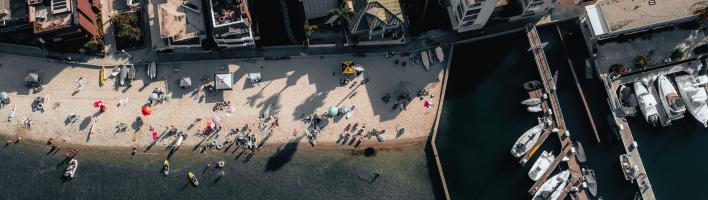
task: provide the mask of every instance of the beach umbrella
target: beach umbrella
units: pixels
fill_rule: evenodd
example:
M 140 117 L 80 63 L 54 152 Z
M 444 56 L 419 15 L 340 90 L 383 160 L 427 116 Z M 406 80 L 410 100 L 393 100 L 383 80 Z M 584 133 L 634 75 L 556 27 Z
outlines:
M 337 107 L 333 106 L 329 108 L 329 114 L 333 116 L 334 116 L 338 115 L 339 111 Z
M 4 100 L 9 98 L 9 96 L 6 92 L 2 91 L 4 92 L 0 92 L 0 99 Z
M 39 77 L 37 73 L 30 73 L 25 77 L 25 81 L 28 82 L 37 82 Z
M 190 87 L 192 85 L 191 78 L 189 77 L 182 77 L 180 81 L 180 86 L 183 87 Z
M 95 107 L 99 107 L 103 104 L 102 100 L 98 99 L 100 100 L 94 102 L 93 105 Z
M 148 116 L 152 114 L 152 109 L 148 106 L 146 105 L 142 107 L 142 114 L 146 116 Z
M 149 97 L 149 100 L 153 101 L 158 99 L 159 97 L 160 96 L 156 93 L 151 93 Z
M 220 117 L 218 116 L 216 116 L 212 118 L 212 122 L 216 124 L 220 124 L 222 121 Z

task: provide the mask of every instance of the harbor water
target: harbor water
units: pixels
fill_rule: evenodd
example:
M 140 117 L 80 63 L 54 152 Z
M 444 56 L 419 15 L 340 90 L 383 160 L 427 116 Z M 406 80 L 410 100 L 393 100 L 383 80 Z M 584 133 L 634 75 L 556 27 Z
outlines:
M 131 157 L 129 149 L 88 148 L 84 146 L 76 158 L 80 161 L 74 180 L 65 181 L 61 178 L 66 165 L 62 164 L 64 149 L 56 154 L 47 154 L 49 148 L 43 145 L 26 143 L 0 148 L 0 157 L 3 161 L 0 168 L 0 199 L 248 199 L 435 199 L 423 146 L 403 147 L 377 151 L 376 155 L 367 157 L 362 151 L 340 150 L 312 150 L 310 146 L 284 145 L 272 151 L 259 152 L 249 160 L 245 154 L 226 152 L 210 152 L 206 154 L 193 153 L 188 150 L 179 151 L 170 158 L 171 169 L 169 176 L 162 176 L 161 171 L 164 154 L 141 154 Z M 200 182 L 199 187 L 194 187 L 187 182 L 186 173 L 191 170 L 196 174 Z M 214 169 L 217 160 L 225 160 L 226 164 L 224 169 Z M 383 170 L 383 175 L 376 177 L 377 170 Z M 226 174 L 218 179 L 221 170 Z M 210 168 L 206 169 L 207 164 L 212 164 Z
M 522 86 L 524 82 L 539 79 L 539 74 L 533 58 L 525 32 L 518 32 L 480 41 L 457 45 L 453 57 L 437 140 L 437 145 L 450 194 L 452 199 L 530 199 L 532 195 L 527 193 L 534 183 L 528 177 L 527 172 L 542 150 L 553 151 L 556 156 L 560 149 L 559 138 L 551 134 L 538 151 L 525 166 L 521 166 L 516 158 L 510 155 L 511 146 L 522 133 L 537 124 L 536 117 L 541 115 L 527 112 L 525 107 L 519 103 L 529 96 Z M 609 113 L 604 88 L 597 78 L 587 80 L 584 59 L 588 54 L 577 23 L 570 21 L 555 25 L 540 26 L 539 33 L 542 41 L 549 44 L 544 48 L 552 71 L 558 71 L 557 89 L 563 114 L 573 140 L 581 142 L 587 155 L 588 161 L 580 166 L 594 169 L 598 185 L 598 195 L 606 199 L 633 199 L 636 190 L 635 186 L 624 180 L 619 165 L 618 157 L 623 151 L 621 144 L 609 130 L 606 118 Z M 597 129 L 601 143 L 597 142 L 593 130 L 570 69 L 569 56 L 577 75 Z M 557 29 L 563 33 L 568 51 L 564 50 Z M 676 170 L 681 170 L 675 163 L 660 163 Z M 566 169 L 567 165 L 561 164 L 555 170 L 554 174 Z M 652 182 L 659 181 L 653 178 L 650 170 Z M 676 182 L 667 182 L 663 184 L 672 184 Z M 672 196 L 669 194 L 656 196 Z

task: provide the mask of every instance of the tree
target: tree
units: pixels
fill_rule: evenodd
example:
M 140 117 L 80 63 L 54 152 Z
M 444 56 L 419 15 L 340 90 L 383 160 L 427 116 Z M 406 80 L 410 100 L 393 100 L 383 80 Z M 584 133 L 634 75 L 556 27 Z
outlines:
M 622 64 L 615 64 L 611 66 L 610 69 L 611 72 L 618 75 L 622 75 L 628 73 L 628 71 L 624 65 Z
M 346 26 L 347 23 L 348 25 L 349 19 L 354 13 L 346 4 L 342 3 L 340 7 L 332 10 L 330 12 L 330 16 L 338 16 L 337 20 L 335 21 L 336 25 L 341 26 Z
M 686 52 L 680 49 L 675 49 L 672 53 L 671 55 L 671 59 L 674 60 L 682 60 L 686 58 Z
M 309 37 L 317 28 L 318 30 L 318 26 L 316 25 L 310 25 L 308 21 L 306 19 L 304 26 L 304 30 L 306 31 L 306 35 Z
M 122 13 L 113 17 L 112 21 L 116 25 L 118 29 L 117 36 L 118 38 L 127 40 L 130 43 L 135 43 L 139 42 L 142 36 L 142 32 L 140 27 L 136 26 L 138 16 L 134 13 Z
M 639 56 L 635 59 L 635 67 L 641 70 L 642 70 L 649 66 L 651 62 L 651 57 L 647 54 L 643 54 Z

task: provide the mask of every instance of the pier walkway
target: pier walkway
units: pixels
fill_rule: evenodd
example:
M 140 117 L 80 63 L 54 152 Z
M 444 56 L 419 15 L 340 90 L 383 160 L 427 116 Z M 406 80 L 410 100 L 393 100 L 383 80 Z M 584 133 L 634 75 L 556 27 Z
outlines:
M 544 101 L 549 101 L 551 108 L 550 110 L 544 110 L 544 113 L 549 112 L 554 118 L 553 126 L 548 128 L 555 128 L 559 129 L 556 133 L 561 141 L 561 145 L 563 150 L 556 159 L 552 165 L 547 171 L 532 187 L 529 191 L 531 193 L 535 193 L 538 189 L 549 176 L 551 172 L 555 170 L 555 168 L 563 157 L 569 158 L 567 162 L 566 162 L 571 173 L 571 177 L 569 181 L 570 185 L 574 186 L 584 180 L 579 163 L 578 162 L 573 151 L 571 151 L 573 145 L 563 117 L 559 102 L 555 88 L 555 83 L 546 58 L 543 48 L 544 44 L 542 44 L 535 25 L 531 24 L 525 28 L 526 29 L 531 48 L 529 49 L 534 53 L 534 58 L 538 68 L 540 76 L 544 86 L 544 90 L 548 94 L 547 98 L 544 98 Z M 562 191 L 562 195 L 557 199 L 564 199 L 573 187 L 567 187 Z M 588 198 L 585 192 L 577 192 L 577 199 L 583 200 L 587 200 Z
M 619 133 L 626 153 L 629 157 L 630 163 L 637 166 L 638 170 L 636 173 L 639 176 L 636 176 L 634 181 L 639 188 L 643 200 L 655 200 L 653 189 L 648 177 L 639 152 L 637 148 L 633 145 L 635 141 L 625 117 L 619 100 L 616 92 L 620 86 L 619 81 L 609 81 L 606 73 L 600 76 L 608 92 L 608 100 L 612 111 L 613 119 L 617 126 L 617 130 Z

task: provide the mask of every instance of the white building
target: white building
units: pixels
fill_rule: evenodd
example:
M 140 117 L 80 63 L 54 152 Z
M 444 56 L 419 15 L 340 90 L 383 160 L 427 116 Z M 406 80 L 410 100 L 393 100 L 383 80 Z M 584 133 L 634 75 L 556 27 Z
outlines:
M 462 32 L 479 29 L 483 28 L 489 19 L 495 8 L 499 0 L 450 0 L 450 5 L 447 9 L 451 19 L 453 29 L 457 30 L 458 32 Z

